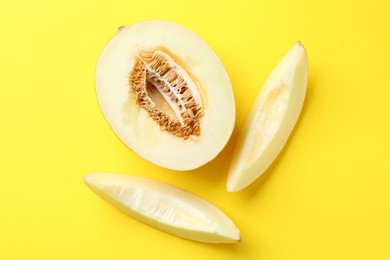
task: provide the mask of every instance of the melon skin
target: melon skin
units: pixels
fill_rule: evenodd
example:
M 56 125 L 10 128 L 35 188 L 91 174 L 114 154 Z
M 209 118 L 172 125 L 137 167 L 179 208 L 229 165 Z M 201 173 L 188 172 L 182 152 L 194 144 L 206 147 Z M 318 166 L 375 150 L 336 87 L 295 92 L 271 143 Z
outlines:
M 229 77 L 220 59 L 207 43 L 192 31 L 182 26 L 172 22 L 159 20 L 151 20 L 120 28 L 107 44 L 101 54 L 96 69 L 95 81 L 97 97 L 101 110 L 110 126 L 123 143 L 145 160 L 162 167 L 174 170 L 184 171 L 198 168 L 212 160 L 220 153 L 230 138 L 235 124 L 235 105 L 233 92 Z M 204 107 L 204 115 L 201 119 L 201 133 L 186 140 L 177 137 L 161 129 L 159 125 L 137 104 L 134 94 L 130 91 L 129 76 L 136 62 L 138 53 L 142 51 L 151 51 L 156 49 L 162 49 L 167 50 L 180 60 L 186 70 L 196 81 Z
M 232 158 L 227 179 L 227 190 L 230 192 L 237 192 L 245 188 L 251 184 L 265 172 L 282 150 L 290 135 L 299 117 L 305 99 L 308 77 L 308 61 L 305 48 L 301 42 L 297 42 L 287 53 L 271 73 L 258 95 L 238 139 Z

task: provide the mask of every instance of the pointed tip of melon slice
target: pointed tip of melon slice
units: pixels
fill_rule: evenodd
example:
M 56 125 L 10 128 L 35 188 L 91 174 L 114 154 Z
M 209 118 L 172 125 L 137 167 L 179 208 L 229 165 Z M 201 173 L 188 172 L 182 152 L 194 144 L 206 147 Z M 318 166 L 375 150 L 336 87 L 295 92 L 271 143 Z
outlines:
M 308 62 L 305 48 L 302 43 L 298 41 L 287 53 L 274 69 L 270 75 L 259 93 L 257 98 L 246 121 L 245 125 L 237 143 L 228 175 L 227 190 L 231 192 L 239 191 L 251 184 L 263 174 L 282 150 L 295 125 L 301 111 L 306 93 L 308 73 Z

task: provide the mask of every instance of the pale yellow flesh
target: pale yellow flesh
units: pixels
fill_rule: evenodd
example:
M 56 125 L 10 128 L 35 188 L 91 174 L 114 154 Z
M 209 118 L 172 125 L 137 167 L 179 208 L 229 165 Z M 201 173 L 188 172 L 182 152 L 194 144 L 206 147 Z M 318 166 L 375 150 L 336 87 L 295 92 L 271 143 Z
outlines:
M 167 184 L 157 181 L 141 177 L 109 173 L 93 173 L 85 176 L 84 181 L 96 194 L 123 212 L 140 221 L 168 233 L 191 240 L 210 243 L 231 243 L 240 241 L 240 236 L 239 231 L 230 219 L 217 207 L 205 200 L 191 193 Z
M 239 191 L 249 185 L 262 175 L 271 164 L 283 148 L 290 134 L 293 129 L 301 111 L 306 93 L 308 73 L 308 65 L 306 52 L 304 46 L 298 41 L 290 50 L 274 69 L 261 90 L 254 104 L 240 136 L 234 152 L 228 176 L 227 185 L 228 191 L 233 192 Z

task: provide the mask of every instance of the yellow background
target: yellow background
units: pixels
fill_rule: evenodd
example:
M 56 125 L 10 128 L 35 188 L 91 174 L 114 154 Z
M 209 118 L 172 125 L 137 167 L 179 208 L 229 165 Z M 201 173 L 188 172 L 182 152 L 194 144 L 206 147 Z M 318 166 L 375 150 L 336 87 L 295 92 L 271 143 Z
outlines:
M 0 184 L 0 259 L 284 259 L 390 259 L 390 71 L 390 5 L 388 1 L 318 1 L 306 0 L 284 1 L 212 1 L 208 0 L 186 1 L 169 0 L 130 1 L 79 1 L 26 0 L 22 1 L 1 1 L 0 6 Z M 188 27 L 206 40 L 221 58 L 231 78 L 237 105 L 236 127 L 231 140 L 221 154 L 212 162 L 192 172 L 176 172 L 160 168 L 143 160 L 122 144 L 109 127 L 98 106 L 94 86 L 94 69 L 101 50 L 119 26 L 131 24 L 145 19 L 167 19 Z M 298 39 L 307 47 L 310 69 L 307 97 L 300 119 L 288 143 L 265 179 L 238 193 L 228 193 L 225 188 L 226 176 L 232 149 L 255 97 L 272 69 Z M 243 243 L 231 245 L 209 245 L 181 239 L 156 230 L 123 215 L 92 193 L 82 181 L 83 175 L 93 171 L 104 171 L 140 175 L 164 181 L 189 190 L 213 202 L 225 211 L 242 231 Z

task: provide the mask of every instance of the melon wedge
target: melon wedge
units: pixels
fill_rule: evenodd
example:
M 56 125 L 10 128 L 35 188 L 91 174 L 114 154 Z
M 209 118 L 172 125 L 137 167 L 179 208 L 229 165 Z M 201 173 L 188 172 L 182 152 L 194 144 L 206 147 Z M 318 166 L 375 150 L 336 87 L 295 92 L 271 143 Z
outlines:
M 289 51 L 272 72 L 259 93 L 239 137 L 233 156 L 228 175 L 227 186 L 227 190 L 231 192 L 236 192 L 241 190 L 249 185 L 262 175 L 271 164 L 283 148 L 300 114 L 306 93 L 308 74 L 308 64 L 306 52 L 303 44 L 298 41 Z
M 144 223 L 171 234 L 187 239 L 210 243 L 231 243 L 240 241 L 240 236 L 239 231 L 230 219 L 218 208 L 209 202 L 189 192 L 158 181 L 141 177 L 109 173 L 93 173 L 85 176 L 84 181 L 95 193 L 112 205 L 128 215 Z
M 235 106 L 232 88 L 227 72 L 219 58 L 206 42 L 193 32 L 182 26 L 172 22 L 157 20 L 151 20 L 120 28 L 107 44 L 102 52 L 97 65 L 95 80 L 97 95 L 100 107 L 109 124 L 118 137 L 133 151 L 147 161 L 165 168 L 182 171 L 195 169 L 214 159 L 224 147 L 232 134 L 235 122 Z

